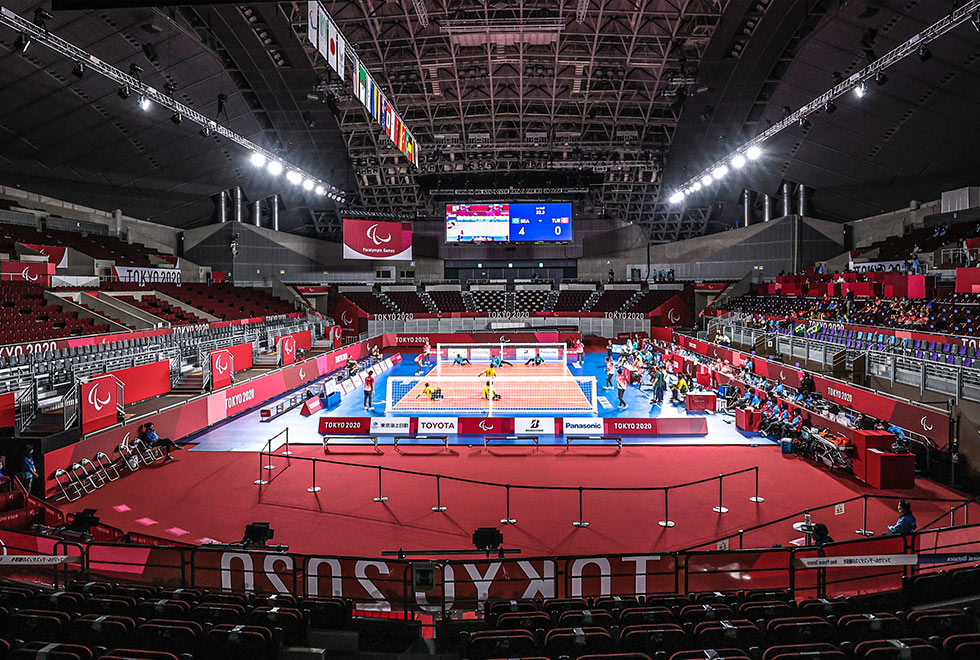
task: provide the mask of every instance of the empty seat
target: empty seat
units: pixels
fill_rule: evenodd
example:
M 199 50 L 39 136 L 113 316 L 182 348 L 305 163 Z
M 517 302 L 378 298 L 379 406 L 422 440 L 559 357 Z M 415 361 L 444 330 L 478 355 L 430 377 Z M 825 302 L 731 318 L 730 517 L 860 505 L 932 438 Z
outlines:
M 534 636 L 530 632 L 522 630 L 494 630 L 474 632 L 470 637 L 467 644 L 466 657 L 470 660 L 488 660 L 492 658 L 516 658 L 534 655 L 537 649 L 537 645 Z
M 894 639 L 891 638 L 860 642 L 855 648 L 854 657 L 860 660 L 942 660 L 942 654 L 938 649 L 921 639 L 913 638 Z
M 838 633 L 841 639 L 855 642 L 859 641 L 875 639 L 896 638 L 904 636 L 905 626 L 895 615 L 887 613 L 879 613 L 875 614 L 853 614 L 845 615 L 838 620 Z
M 506 612 L 499 615 L 495 623 L 495 627 L 502 630 L 513 630 L 515 629 L 533 631 L 539 629 L 550 629 L 552 626 L 552 618 L 548 613 L 539 611 L 535 612 Z
M 751 621 L 741 619 L 735 620 L 705 621 L 696 625 L 694 632 L 694 642 L 703 648 L 719 646 L 728 646 L 742 648 L 749 648 L 760 645 L 762 640 L 762 631 Z
M 10 658 L 18 660 L 91 660 L 93 656 L 91 650 L 84 646 L 74 644 L 54 643 L 42 641 L 29 642 L 8 654 Z
M 560 613 L 557 626 L 568 628 L 597 626 L 602 627 L 608 627 L 614 625 L 615 619 L 612 613 L 601 609 L 586 609 L 582 610 L 567 610 Z
M 975 619 L 962 611 L 950 608 L 914 611 L 908 614 L 906 621 L 909 633 L 918 637 L 927 638 L 935 636 L 944 637 L 956 634 L 975 632 L 977 628 Z
M 611 653 L 615 647 L 613 640 L 609 632 L 602 628 L 593 627 L 581 628 L 558 628 L 550 630 L 545 637 L 544 648 L 544 654 L 553 660 L 558 660 L 562 655 L 577 658 L 583 655 Z
M 676 624 L 659 624 L 657 625 L 633 625 L 624 627 L 621 632 L 620 645 L 623 651 L 642 653 L 653 655 L 660 651 L 670 653 L 682 650 L 689 647 L 688 637 L 683 628 Z
M 660 607 L 633 607 L 625 609 L 620 612 L 619 619 L 621 626 L 648 624 L 672 623 L 676 622 L 677 618 L 673 611 L 666 607 L 658 606 Z
M 225 660 L 232 657 L 238 660 L 264 660 L 275 657 L 278 652 L 278 645 L 271 632 L 267 628 L 255 626 L 223 624 L 214 627 L 206 633 L 201 647 L 203 657 L 209 660 Z
M 980 657 L 980 634 L 974 633 L 969 634 L 959 634 L 948 637 L 943 641 L 943 649 L 946 654 L 948 660 L 974 660 Z
M 274 606 L 259 606 L 246 616 L 245 623 L 251 626 L 261 626 L 273 630 L 282 630 L 282 642 L 289 645 L 294 645 L 304 639 L 306 634 L 306 624 L 302 612 L 297 608 Z
M 331 597 L 307 597 L 301 601 L 300 608 L 309 614 L 309 624 L 311 628 L 318 629 L 336 630 L 348 628 L 349 622 L 349 610 L 343 599 Z
M 71 622 L 69 626 L 69 635 L 74 642 L 88 646 L 100 646 L 110 648 L 127 646 L 136 628 L 135 621 L 131 617 L 97 614 L 86 614 Z
M 158 650 L 176 654 L 193 653 L 196 648 L 203 629 L 197 622 L 191 621 L 162 620 L 157 619 L 148 621 L 138 627 L 133 639 L 132 647 L 150 650 Z
M 770 642 L 778 644 L 787 644 L 807 642 L 833 642 L 837 639 L 836 629 L 827 621 L 819 617 L 811 616 L 800 617 L 780 618 L 769 621 L 767 628 L 767 632 Z
M 801 644 L 777 646 L 772 646 L 764 651 L 762 660 L 846 660 L 846 653 L 829 643 L 817 643 L 815 644 Z

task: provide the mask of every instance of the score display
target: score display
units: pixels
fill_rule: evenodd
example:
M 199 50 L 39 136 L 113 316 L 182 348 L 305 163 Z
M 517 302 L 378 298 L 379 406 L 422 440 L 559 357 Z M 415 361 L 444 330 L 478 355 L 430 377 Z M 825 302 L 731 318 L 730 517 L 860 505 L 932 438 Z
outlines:
M 505 203 L 449 204 L 446 208 L 447 215 L 446 240 L 451 243 L 492 242 L 567 242 L 572 240 L 572 204 L 568 202 L 543 202 L 539 203 Z

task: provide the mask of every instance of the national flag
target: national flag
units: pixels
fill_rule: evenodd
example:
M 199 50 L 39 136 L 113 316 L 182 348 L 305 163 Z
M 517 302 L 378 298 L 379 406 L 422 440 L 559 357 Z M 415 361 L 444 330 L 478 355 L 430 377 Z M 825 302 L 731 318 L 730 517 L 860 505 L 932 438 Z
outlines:
M 406 143 L 405 154 L 410 162 L 414 163 L 414 137 L 409 133 L 406 139 Z
M 362 105 L 367 106 L 367 83 L 368 75 L 362 63 L 358 59 L 357 64 L 358 77 L 357 84 L 357 96 Z
M 393 107 L 389 105 L 387 109 L 386 132 L 389 138 L 392 138 L 394 135 L 394 122 L 396 115 Z
M 383 129 L 388 137 L 390 138 L 392 134 L 393 123 L 392 118 L 392 108 L 386 98 L 384 105 L 384 114 L 382 124 Z
M 376 122 L 380 123 L 382 95 L 380 88 L 376 83 L 374 86 L 373 95 L 372 114 Z
M 330 61 L 329 50 L 329 30 L 330 20 L 324 8 L 318 5 L 318 50 L 325 60 Z
M 398 150 L 402 150 L 401 142 L 402 128 L 402 124 L 399 117 L 396 115 L 394 119 L 393 134 L 392 140 Z
M 308 3 L 308 40 L 315 48 L 319 48 L 318 33 L 318 2 L 314 0 L 310 0 Z
M 338 74 L 343 81 L 344 77 L 344 61 L 342 58 L 343 48 L 339 43 L 344 39 L 333 20 L 328 17 L 328 50 L 327 59 L 329 64 Z

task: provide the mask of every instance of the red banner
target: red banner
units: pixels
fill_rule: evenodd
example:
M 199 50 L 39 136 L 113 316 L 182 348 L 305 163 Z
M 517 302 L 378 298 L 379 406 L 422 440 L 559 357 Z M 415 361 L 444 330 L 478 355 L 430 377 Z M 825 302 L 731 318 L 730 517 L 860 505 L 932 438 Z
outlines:
M 123 395 L 125 400 L 122 404 L 127 405 L 170 392 L 170 363 L 168 359 L 156 362 L 111 372 L 107 375 L 116 376 L 123 384 L 124 388 Z
M 690 327 L 692 324 L 692 317 L 691 312 L 686 302 L 680 296 L 675 295 L 649 313 L 652 325 L 669 328 L 676 327 Z
M 228 349 L 220 349 L 210 352 L 212 390 L 226 388 L 232 384 L 232 358 Z
M 68 258 L 67 247 L 63 246 L 36 244 L 30 244 L 24 243 L 23 245 L 47 257 L 49 262 L 55 265 L 56 269 L 60 269 L 67 268 L 68 264 Z
M 367 322 L 370 317 L 366 312 L 345 297 L 341 297 L 337 305 L 331 314 L 335 321 L 339 325 L 343 338 L 355 337 L 361 333 L 367 330 Z
M 287 335 L 287 336 L 280 338 L 282 361 L 282 366 L 286 366 L 294 364 L 296 351 L 296 339 L 291 335 Z
M 114 425 L 117 421 L 117 382 L 111 378 L 98 378 L 81 385 L 81 422 L 83 435 Z
M 322 410 L 322 402 L 319 396 L 315 396 L 305 401 L 301 410 L 301 415 L 308 416 L 318 411 Z
M 25 281 L 37 284 L 44 287 L 50 286 L 50 277 L 55 274 L 55 263 L 45 262 L 1 261 L 0 266 L 0 280 L 11 281 Z
M 0 428 L 11 428 L 15 426 L 15 415 L 16 407 L 15 402 L 16 392 L 9 392 L 0 395 Z
M 370 432 L 371 424 L 371 417 L 321 417 L 319 421 L 319 434 L 366 434 Z
M 235 373 L 253 368 L 253 359 L 254 349 L 252 344 L 249 342 L 228 347 L 226 350 L 230 353 L 233 358 L 233 370 Z
M 355 220 L 344 218 L 343 226 L 344 259 L 395 260 L 410 260 L 412 256 L 412 223 Z
M 513 418 L 458 418 L 458 433 L 463 434 L 513 434 L 515 426 Z
M 608 418 L 604 419 L 605 433 L 612 435 L 707 435 L 707 421 L 703 418 L 679 417 L 677 418 Z

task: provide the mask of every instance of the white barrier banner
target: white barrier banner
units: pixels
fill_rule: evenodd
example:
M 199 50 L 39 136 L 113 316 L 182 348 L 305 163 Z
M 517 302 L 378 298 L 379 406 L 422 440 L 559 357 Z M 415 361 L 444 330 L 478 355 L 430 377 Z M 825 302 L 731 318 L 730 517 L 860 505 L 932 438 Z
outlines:
M 918 563 L 918 556 L 913 554 L 893 554 L 891 555 L 874 555 L 802 558 L 797 559 L 804 568 L 853 567 L 894 566 L 903 566 L 914 565 Z
M 524 434 L 553 435 L 555 431 L 555 425 L 554 418 L 518 417 L 515 420 L 515 434 Z
M 375 434 L 410 434 L 411 417 L 372 417 L 370 423 L 370 433 Z
M 0 565 L 53 565 L 71 563 L 81 563 L 81 557 L 75 556 L 56 555 L 52 556 L 34 555 L 5 555 L 0 557 Z
M 149 284 L 181 284 L 181 270 L 177 268 L 153 268 L 113 266 L 113 274 L 120 282 L 133 283 L 142 286 Z

